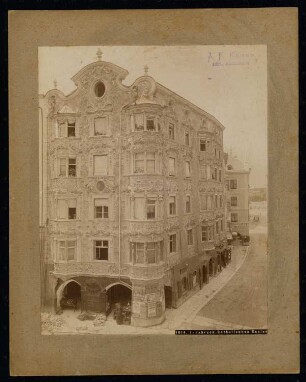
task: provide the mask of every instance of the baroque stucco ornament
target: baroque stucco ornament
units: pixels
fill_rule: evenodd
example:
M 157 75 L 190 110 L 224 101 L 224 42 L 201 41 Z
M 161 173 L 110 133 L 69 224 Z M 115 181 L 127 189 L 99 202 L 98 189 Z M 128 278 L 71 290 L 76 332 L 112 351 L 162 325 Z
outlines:
M 154 101 L 154 95 L 156 90 L 156 86 L 155 82 L 153 78 L 148 76 L 143 76 L 136 80 L 134 84 L 133 83 L 133 88 L 137 90 L 137 98 L 135 103 L 137 104 L 148 103 L 157 103 L 155 102 Z

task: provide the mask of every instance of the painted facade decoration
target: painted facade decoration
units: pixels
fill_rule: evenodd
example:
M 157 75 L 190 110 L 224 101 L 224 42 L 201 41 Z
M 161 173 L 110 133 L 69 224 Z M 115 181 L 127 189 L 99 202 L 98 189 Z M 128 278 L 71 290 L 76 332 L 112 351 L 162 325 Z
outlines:
M 214 117 L 155 81 L 147 71 L 130 86 L 122 84 L 129 72 L 111 63 L 102 61 L 100 55 L 97 61 L 84 67 L 72 79 L 77 87 L 71 94 L 65 95 L 56 87 L 40 97 L 41 121 L 41 153 L 42 157 L 40 215 L 44 306 L 59 309 L 71 283 L 80 308 L 108 314 L 117 298 L 125 298 L 131 306 L 131 325 L 148 326 L 161 323 L 164 319 L 165 308 L 176 308 L 228 263 L 223 253 L 226 248 L 226 207 L 223 138 L 224 127 Z

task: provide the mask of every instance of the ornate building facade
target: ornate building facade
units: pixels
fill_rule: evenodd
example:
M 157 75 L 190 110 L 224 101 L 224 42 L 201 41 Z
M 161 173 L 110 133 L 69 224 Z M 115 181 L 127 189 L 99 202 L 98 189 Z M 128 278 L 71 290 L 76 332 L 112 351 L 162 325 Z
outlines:
M 40 97 L 41 157 L 40 211 L 42 266 L 42 290 L 43 306 L 59 309 L 62 296 L 72 294 L 80 300 L 82 309 L 108 314 L 116 301 L 130 302 L 132 307 L 131 324 L 138 326 L 148 326 L 161 323 L 164 319 L 166 307 L 175 308 L 181 304 L 227 264 L 226 249 L 226 209 L 223 142 L 223 126 L 211 115 L 155 81 L 147 72 L 130 86 L 125 86 L 122 82 L 128 74 L 126 70 L 103 60 L 98 54 L 98 60 L 86 66 L 72 77 L 77 89 L 67 96 L 55 88 Z

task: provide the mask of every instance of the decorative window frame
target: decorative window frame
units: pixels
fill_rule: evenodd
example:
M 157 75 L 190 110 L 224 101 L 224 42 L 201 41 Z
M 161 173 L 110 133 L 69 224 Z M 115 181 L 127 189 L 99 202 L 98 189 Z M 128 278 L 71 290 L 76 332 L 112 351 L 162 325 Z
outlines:
M 54 137 L 57 139 L 68 139 L 66 138 L 72 139 L 79 138 L 79 131 L 78 120 L 75 114 L 60 114 L 55 118 L 54 123 Z M 68 137 L 68 121 L 74 121 L 75 123 L 75 136 L 72 136 Z M 59 132 L 60 124 L 61 122 L 65 122 L 66 120 L 66 131 L 65 136 L 61 137 Z
M 80 199 L 78 195 L 69 196 L 71 195 L 67 196 L 58 196 L 53 200 L 55 201 L 54 206 L 55 211 L 54 212 L 54 216 L 56 221 L 61 222 L 70 222 L 79 221 L 80 219 L 80 205 L 81 207 Z M 74 219 L 69 219 L 68 216 L 68 204 L 67 207 L 67 217 L 62 219 L 60 217 L 59 219 L 58 206 L 58 201 L 60 200 L 64 200 L 66 201 L 71 200 L 75 200 L 76 202 L 76 218 Z
M 155 112 L 157 111 L 142 111 L 136 112 L 138 111 L 133 111 L 130 116 L 131 131 L 139 133 L 144 132 L 150 132 L 154 133 L 161 132 L 161 119 L 160 115 Z M 143 117 L 143 124 L 144 122 L 143 130 L 136 130 L 135 127 L 135 115 L 140 113 Z M 155 130 L 148 130 L 147 127 L 147 119 L 154 119 Z
M 104 113 L 98 113 L 89 117 L 89 138 L 100 139 L 112 137 L 111 124 L 111 113 L 107 113 L 103 112 Z M 105 135 L 95 135 L 95 119 L 98 118 L 106 118 L 107 122 L 107 134 Z
M 55 155 L 54 160 L 54 166 L 53 171 L 55 176 L 53 177 L 58 179 L 65 178 L 73 179 L 81 177 L 80 176 L 79 165 L 79 159 L 77 155 L 75 154 L 63 154 L 59 153 Z M 76 161 L 76 175 L 74 176 L 69 176 L 69 159 L 75 159 Z M 60 159 L 65 159 L 66 163 L 66 175 L 60 175 Z
M 93 236 L 89 238 L 89 243 L 91 250 L 91 257 L 90 261 L 95 263 L 97 263 L 95 262 L 108 264 L 113 262 L 113 251 L 114 245 L 113 238 L 109 235 L 104 235 L 102 236 Z M 95 242 L 98 241 L 108 241 L 108 259 L 106 260 L 100 260 L 95 258 L 95 248 L 96 250 Z
M 80 239 L 76 236 L 70 237 L 72 236 L 58 236 L 52 240 L 52 247 L 53 258 L 54 262 L 59 263 L 67 264 L 68 263 L 76 263 L 81 261 L 81 246 Z M 70 241 L 75 241 L 76 245 L 75 246 L 75 259 L 73 260 L 60 260 L 59 251 L 59 244 L 61 241 L 65 241 L 66 245 L 66 259 L 67 257 L 67 242 Z

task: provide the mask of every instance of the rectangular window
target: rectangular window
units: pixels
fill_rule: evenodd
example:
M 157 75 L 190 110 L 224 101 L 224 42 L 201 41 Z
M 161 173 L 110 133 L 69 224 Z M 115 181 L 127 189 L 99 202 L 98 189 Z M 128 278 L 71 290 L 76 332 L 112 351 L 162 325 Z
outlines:
M 218 177 L 217 179 L 218 175 L 218 171 L 216 167 L 214 170 L 214 180 L 218 180 Z
M 223 228 L 224 230 L 223 225 L 223 219 L 221 219 L 220 222 L 220 228 L 221 232 L 223 232 Z
M 75 261 L 76 259 L 76 240 L 70 240 L 64 241 L 60 240 L 62 241 L 58 241 L 58 253 L 57 257 L 58 261 Z
M 67 137 L 67 122 L 65 121 L 63 122 L 59 122 L 58 127 L 58 133 L 59 137 Z
M 68 137 L 74 137 L 76 136 L 75 131 L 75 125 L 76 125 L 75 121 L 68 121 Z
M 136 153 L 134 156 L 134 173 L 146 173 L 150 174 L 156 172 L 156 167 L 155 152 L 143 152 L 141 153 Z
M 207 199 L 207 209 L 209 210 L 213 209 L 213 196 L 211 195 L 209 195 Z
M 176 198 L 174 196 L 170 196 L 169 201 L 169 215 L 176 215 Z
M 230 189 L 237 189 L 237 179 L 230 179 L 230 185 L 229 183 Z
M 223 207 L 223 198 L 221 194 L 219 197 L 219 203 L 220 207 Z
M 147 117 L 146 120 L 146 127 L 147 131 L 155 131 L 156 129 L 155 122 L 155 118 L 153 117 Z
M 143 220 L 144 218 L 145 203 L 145 199 L 142 197 L 135 197 L 134 202 L 134 219 L 139 220 Z
M 211 178 L 211 168 L 208 164 L 207 169 L 207 180 L 210 180 Z
M 201 204 L 200 206 L 201 210 L 207 210 L 207 195 L 205 194 L 200 194 L 200 200 Z
M 171 157 L 169 157 L 169 175 L 175 175 L 175 158 Z
M 94 242 L 95 260 L 108 260 L 109 241 L 107 240 L 95 240 Z
M 76 177 L 76 158 L 69 158 L 68 161 L 68 173 L 69 177 Z
M 185 132 L 185 145 L 189 146 L 190 142 L 190 139 L 189 132 Z
M 187 195 L 186 198 L 186 209 L 185 207 L 186 213 L 190 213 L 191 211 L 191 199 L 190 195 Z
M 185 164 L 185 171 L 186 177 L 190 177 L 191 171 L 190 161 L 186 161 Z
M 94 175 L 106 175 L 108 172 L 108 159 L 107 155 L 95 155 L 94 158 Z
M 75 259 L 76 248 L 76 244 L 75 240 L 71 240 L 67 241 L 67 261 L 74 261 Z
M 147 207 L 146 205 L 147 211 L 147 218 L 148 220 L 157 218 L 156 217 L 156 200 L 148 199 L 147 200 Z
M 76 206 L 76 199 L 70 199 L 67 201 L 68 207 L 68 219 L 76 219 L 76 211 L 77 213 Z
M 147 152 L 146 155 L 146 172 L 149 174 L 155 173 L 155 152 Z
M 135 123 L 135 131 L 143 131 L 144 129 L 144 115 L 142 114 L 136 114 L 134 115 Z
M 208 150 L 209 141 L 208 141 L 205 139 L 200 139 L 200 151 L 204 152 Z
M 208 241 L 208 226 L 202 226 L 201 229 L 201 241 L 203 242 Z
M 216 228 L 216 234 L 220 233 L 219 232 L 219 223 L 217 220 L 215 224 Z
M 144 173 L 145 171 L 145 153 L 136 153 L 134 157 L 134 173 Z
M 108 199 L 104 198 L 94 199 L 94 214 L 95 218 L 100 219 L 108 219 L 109 217 L 109 212 Z
M 152 264 L 157 262 L 156 259 L 156 244 L 158 243 L 147 243 L 146 246 L 146 250 L 147 262 L 148 264 Z
M 76 199 L 58 199 L 57 204 L 57 215 L 58 219 L 76 219 L 76 211 L 77 213 L 76 207 L 76 203 L 77 205 Z
M 58 259 L 60 261 L 65 261 L 66 259 L 66 242 L 64 241 L 59 241 L 58 246 L 59 246 Z
M 94 119 L 94 135 L 97 136 L 103 136 L 107 135 L 107 117 L 99 117 Z
M 218 197 L 219 196 L 215 195 L 215 208 L 218 208 Z
M 222 179 L 222 172 L 223 171 L 219 170 L 219 180 L 221 183 Z
M 230 205 L 233 206 L 237 206 L 238 205 L 238 201 L 237 196 L 232 196 L 230 200 Z
M 206 179 L 206 167 L 205 165 L 201 165 L 200 168 L 200 178 L 202 179 Z
M 66 158 L 59 158 L 59 176 L 66 176 L 66 162 L 67 164 Z
M 136 243 L 135 258 L 135 263 L 138 264 L 144 264 L 145 262 L 145 244 L 143 243 Z
M 169 249 L 170 253 L 172 253 L 176 252 L 176 234 L 173 234 L 169 236 Z
M 193 233 L 192 229 L 188 229 L 187 232 L 187 244 L 189 245 L 193 245 Z
M 169 139 L 175 140 L 173 139 L 175 139 L 174 130 L 174 125 L 173 123 L 169 123 Z
M 208 229 L 208 240 L 211 241 L 214 239 L 214 228 L 213 226 L 209 226 Z
M 238 214 L 236 213 L 232 213 L 231 216 L 231 222 L 238 222 Z

